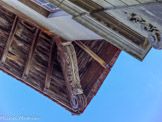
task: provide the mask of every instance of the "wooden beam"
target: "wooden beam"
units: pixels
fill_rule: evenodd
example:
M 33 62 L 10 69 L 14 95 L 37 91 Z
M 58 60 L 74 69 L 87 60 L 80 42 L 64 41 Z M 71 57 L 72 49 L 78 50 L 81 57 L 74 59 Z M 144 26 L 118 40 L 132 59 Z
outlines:
M 52 74 L 53 67 L 54 63 L 53 60 L 54 62 L 54 56 L 53 58 L 54 53 L 54 49 L 55 43 L 53 39 L 52 42 L 50 49 L 50 53 L 48 61 L 48 67 L 46 75 L 45 82 L 44 91 L 50 88 L 50 82 L 51 82 L 50 78 Z
M 32 60 L 36 47 L 37 42 L 39 37 L 40 31 L 40 29 L 36 29 L 36 32 L 35 32 L 31 47 L 30 48 L 29 56 L 28 57 L 24 70 L 22 74 L 22 78 L 25 78 L 26 79 L 29 73 L 30 68 L 31 66 Z
M 8 51 L 9 51 L 9 47 L 10 47 L 13 41 L 14 36 L 16 32 L 17 28 L 18 21 L 18 17 L 16 15 L 15 18 L 10 32 L 7 42 L 5 46 L 4 51 L 2 55 L 2 57 L 0 63 L 3 64 L 4 64 L 7 57 Z
M 76 44 L 86 52 L 95 60 L 103 67 L 106 69 L 109 68 L 109 65 L 97 55 L 84 44 L 80 41 L 75 41 L 74 43 Z

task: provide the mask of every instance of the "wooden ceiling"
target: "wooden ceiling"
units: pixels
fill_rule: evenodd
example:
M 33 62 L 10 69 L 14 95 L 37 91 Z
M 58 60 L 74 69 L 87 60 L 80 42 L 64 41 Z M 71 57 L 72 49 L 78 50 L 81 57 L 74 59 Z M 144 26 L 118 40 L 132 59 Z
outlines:
M 66 82 L 65 75 L 64 66 L 62 63 L 64 59 L 60 60 L 63 57 L 60 57 L 59 52 L 65 54 L 66 52 L 58 47 L 57 45 L 67 41 L 58 36 L 49 32 L 30 20 L 11 12 L 9 7 L 1 6 L 0 9 L 0 69 L 10 75 L 41 93 L 62 106 L 74 114 L 78 114 L 82 113 L 87 105 L 83 108 L 78 110 L 74 110 L 71 105 Z M 87 103 L 89 103 L 98 90 L 108 74 L 111 68 L 120 54 L 120 50 L 104 40 L 90 40 L 88 41 L 76 41 L 82 43 L 86 46 L 96 54 L 107 63 L 110 67 L 106 69 L 102 67 L 102 66 L 80 47 L 74 41 L 72 44 L 75 51 L 78 64 L 78 71 L 80 79 L 81 86 L 86 97 Z

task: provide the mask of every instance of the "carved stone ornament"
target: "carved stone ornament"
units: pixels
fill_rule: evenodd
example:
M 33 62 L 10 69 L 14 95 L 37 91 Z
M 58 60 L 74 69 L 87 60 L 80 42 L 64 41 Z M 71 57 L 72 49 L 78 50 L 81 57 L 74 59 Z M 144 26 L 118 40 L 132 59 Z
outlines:
M 65 80 L 68 91 L 69 96 L 71 105 L 73 109 L 73 110 L 77 111 L 81 111 L 82 109 L 86 107 L 87 103 L 87 101 L 86 97 L 83 92 L 83 90 L 81 86 L 79 74 L 78 70 L 78 66 L 76 54 L 75 50 L 72 44 L 70 43 L 68 43 L 64 45 L 60 44 L 58 47 L 58 57 L 59 61 L 61 64 L 64 75 Z
M 154 26 L 150 23 L 149 23 L 140 16 L 134 13 L 129 13 L 129 15 L 126 11 L 126 14 L 128 14 L 128 18 L 129 20 L 130 21 L 134 23 L 139 24 L 141 26 L 141 30 L 146 31 L 148 34 L 148 39 L 153 48 L 158 49 L 162 49 L 162 33 L 157 29 L 158 28 Z

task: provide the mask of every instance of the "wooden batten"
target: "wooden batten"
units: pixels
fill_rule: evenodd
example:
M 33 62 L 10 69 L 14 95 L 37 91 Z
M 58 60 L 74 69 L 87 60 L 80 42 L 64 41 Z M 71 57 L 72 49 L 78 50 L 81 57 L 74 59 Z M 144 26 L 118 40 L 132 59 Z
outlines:
M 18 22 L 18 18 L 16 15 L 15 18 L 10 32 L 6 45 L 4 49 L 3 55 L 2 56 L 1 63 L 2 65 L 5 61 L 7 56 L 7 54 L 9 50 L 9 48 L 13 40 L 14 35 L 16 31 Z
M 109 68 L 108 64 L 98 56 L 85 45 L 81 42 L 79 41 L 75 41 L 75 43 L 87 53 L 95 60 L 103 67 L 106 69 Z
M 32 60 L 36 47 L 36 46 L 40 32 L 40 29 L 36 29 L 33 40 L 32 39 L 32 43 L 29 54 L 25 67 L 25 68 L 22 74 L 22 78 L 27 78 L 27 76 L 28 76 L 31 65 Z
M 50 88 L 51 78 L 50 80 L 52 73 L 53 67 L 54 63 L 53 65 L 54 57 L 54 52 L 55 44 L 54 40 L 50 43 L 52 43 L 50 49 L 50 55 L 48 61 L 48 67 L 46 75 L 45 83 L 44 90 L 48 89 L 47 90 Z

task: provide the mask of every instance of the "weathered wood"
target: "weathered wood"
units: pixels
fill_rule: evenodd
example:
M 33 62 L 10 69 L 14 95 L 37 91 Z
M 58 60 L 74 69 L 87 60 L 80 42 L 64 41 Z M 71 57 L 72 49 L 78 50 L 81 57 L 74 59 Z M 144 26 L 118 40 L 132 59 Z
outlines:
M 15 14 L 12 12 L 9 11 L 4 8 L 4 4 L 3 7 L 0 8 L 0 13 L 10 18 L 14 18 L 15 17 Z M 10 19 L 9 21 L 11 21 Z M 2 2 L 2 1 L 1 1 Z M 1 4 L 1 3 L 0 4 Z M 2 6 L 2 5 L 1 5 Z
M 50 53 L 48 61 L 48 67 L 46 75 L 45 83 L 44 90 L 49 89 L 51 80 L 50 78 L 52 74 L 52 69 L 53 71 L 52 67 L 53 69 L 53 64 L 54 58 L 53 60 L 54 48 L 53 50 L 54 46 L 55 43 L 53 39 L 52 41 L 51 44 L 52 42 L 50 49 Z
M 93 64 L 95 60 L 93 60 L 93 58 L 87 53 L 74 43 L 72 44 L 74 44 L 77 55 L 78 63 L 79 71 L 79 75 L 81 80 L 82 88 L 84 89 L 87 83 L 87 80 L 83 80 L 86 75 L 94 71 L 95 71 L 95 69 L 93 70 L 89 70 L 90 67 L 91 69 L 92 62 Z M 83 43 L 90 49 L 95 53 L 98 55 L 99 55 L 102 50 L 104 45 L 105 45 L 105 41 L 101 40 L 94 40 L 90 41 L 90 40 L 88 41 L 82 41 L 82 43 Z M 89 78 L 94 75 L 89 75 L 87 77 Z M 102 68 L 103 67 L 99 66 L 101 65 L 96 62 L 98 65 L 98 66 Z
M 47 96 L 52 100 L 58 103 L 62 106 L 67 108 L 69 111 L 73 112 L 72 108 L 68 106 L 70 106 L 70 103 L 66 100 L 68 102 L 62 101 L 61 102 L 59 98 L 58 100 L 55 95 L 56 94 L 52 92 L 54 91 L 49 91 L 44 94 Z M 29 82 L 24 82 L 24 79 L 23 79 L 17 75 L 13 74 L 9 69 L 7 69 L 1 65 L 0 64 L 0 69 L 6 72 L 13 77 L 20 81 L 21 81 L 32 88 L 40 92 L 39 86 L 38 88 L 36 85 L 32 84 Z
M 70 107 L 68 99 L 65 97 L 60 96 L 59 94 L 50 90 L 44 92 L 48 94 L 51 96 L 52 96 L 58 100 L 64 103 L 65 104 L 69 105 Z
M 102 73 L 98 78 L 94 84 L 93 83 L 92 87 L 89 88 L 91 89 L 87 96 L 88 99 L 87 99 L 89 103 L 92 99 L 97 93 L 103 83 L 107 76 L 110 71 L 110 69 L 105 69 Z M 111 66 L 112 67 L 116 61 L 121 51 L 118 49 L 116 49 L 116 51 L 112 53 L 113 57 L 114 58 L 110 58 L 111 56 L 108 58 L 108 56 L 106 60 L 110 62 L 109 63 Z
M 23 27 L 27 30 L 27 29 L 31 31 L 32 32 L 34 32 L 36 27 L 34 26 L 32 26 L 34 25 L 29 22 L 24 20 L 21 20 L 21 23 Z
M 43 55 L 42 59 L 43 58 L 45 61 L 47 59 L 49 54 L 50 52 L 50 46 L 48 47 L 42 46 L 44 45 L 37 44 L 37 48 L 36 52 L 39 54 L 41 55 L 39 56 Z M 44 59 L 45 57 L 46 59 Z M 39 42 L 38 41 L 38 43 L 39 43 Z
M 28 53 L 30 49 L 30 45 L 29 45 L 24 42 L 24 39 L 23 41 L 18 39 L 19 38 L 15 38 L 14 36 L 14 44 L 11 45 L 12 49 L 14 46 L 14 48 L 19 47 L 24 54 L 27 54 Z
M 0 26 L 1 28 L 6 27 L 6 28 L 10 28 L 10 24 L 4 17 L 3 19 L 1 15 L 0 17 L 0 22 L 1 20 Z
M 18 45 L 15 40 L 14 40 L 12 44 L 9 49 L 9 52 L 13 53 L 11 54 L 20 58 L 21 58 L 22 62 L 25 62 L 22 64 L 25 64 L 27 57 L 28 56 L 26 52 L 27 52 L 29 51 L 24 48 L 25 47 L 18 46 Z M 7 56 L 8 56 L 8 55 L 7 54 Z
M 4 31 L 3 32 L 0 28 L 0 35 L 5 38 L 8 38 L 8 33 Z
M 85 93 L 87 93 L 86 91 L 87 89 L 90 90 L 92 89 L 89 89 L 88 85 L 92 83 L 90 82 L 94 82 L 92 84 L 96 81 L 98 74 L 99 76 L 100 75 L 99 70 L 100 68 L 103 72 L 104 68 L 102 67 L 101 67 L 99 63 L 94 60 L 93 61 L 93 62 L 89 64 L 91 65 L 87 68 L 85 73 L 82 79 L 81 83 Z M 109 62 L 107 62 L 107 60 L 105 60 L 105 56 L 106 57 L 112 57 L 110 56 L 114 53 L 111 51 L 112 46 L 108 43 L 106 41 L 102 47 L 102 49 L 99 53 L 98 51 L 98 55 L 106 61 L 107 64 L 109 64 Z M 96 73 L 97 75 L 95 75 Z M 109 56 L 106 56 L 107 55 Z
M 43 55 L 40 51 L 39 53 L 36 49 L 33 59 L 34 62 L 37 62 L 43 66 L 47 68 L 48 66 L 48 57 L 50 56 Z M 45 71 L 47 70 L 43 71 L 43 72 L 47 72 Z M 46 57 L 47 57 L 47 58 L 46 59 Z
M 5 64 L 3 64 L 3 66 L 15 75 L 19 77 L 20 77 L 21 73 L 23 70 L 23 66 L 19 64 L 13 60 L 11 60 L 7 58 L 5 62 Z
M 49 45 L 50 43 L 53 38 L 46 33 L 44 32 L 42 32 L 40 36 L 40 38 L 42 38 L 47 42 L 48 42 Z M 55 35 L 54 36 L 55 38 Z
M 49 30 L 45 28 L 41 25 L 37 23 L 29 17 L 25 15 L 21 12 L 17 10 L 13 7 L 12 7 L 6 3 L 0 0 L 0 6 L 3 6 L 4 9 L 10 11 L 9 15 L 10 13 L 14 14 L 13 13 L 17 15 L 18 16 L 19 16 L 25 20 L 31 21 L 29 22 L 31 23 L 36 27 L 40 29 L 48 35 L 55 36 L 57 35 L 53 34 L 55 33 L 49 32 Z
M 4 50 L 1 61 L 0 62 L 0 63 L 4 64 L 9 50 L 9 48 L 13 40 L 13 38 L 17 28 L 18 19 L 17 15 L 14 20 L 14 22 L 11 29 L 7 42 L 5 47 Z
M 14 20 L 15 16 L 14 14 L 12 17 L 8 16 L 5 12 L 7 10 L 3 10 L 3 13 L 0 9 L 1 12 L 0 17 L 1 24 L 0 22 L 0 27 L 2 28 L 6 28 L 7 26 L 7 29 L 10 29 Z
M 0 47 L 2 47 L 4 49 L 5 46 L 7 41 L 7 38 L 5 38 L 1 37 L 1 34 L 0 36 Z
M 41 72 L 34 67 L 32 67 L 30 72 L 27 78 L 31 78 L 35 80 L 35 82 L 38 82 L 39 84 L 40 89 L 42 90 L 42 88 L 44 81 L 45 78 L 45 74 Z M 32 82 L 31 80 L 30 82 Z
M 76 44 L 86 52 L 94 59 L 99 63 L 102 67 L 107 68 L 109 67 L 107 63 L 98 56 L 85 45 L 81 42 L 79 41 L 75 41 Z
M 100 76 L 101 76 L 105 69 L 101 67 L 98 66 L 96 62 L 95 61 L 91 67 L 96 67 L 96 69 L 92 68 L 94 69 L 90 69 L 90 70 L 94 70 L 94 74 L 93 72 L 91 79 L 87 80 L 89 81 L 86 80 L 87 83 L 85 88 L 84 90 L 87 97 L 88 95 L 93 88 L 94 85 Z M 102 51 L 101 51 L 99 55 L 106 61 L 107 61 L 108 64 L 110 64 L 111 59 L 114 55 L 118 49 L 114 50 L 111 50 L 111 47 L 109 48 L 106 47 L 109 46 L 105 44 Z M 110 66 L 110 67 L 105 70 L 110 70 L 112 66 Z M 107 56 L 108 55 L 110 56 Z
M 26 78 L 26 76 L 28 76 L 31 65 L 31 60 L 32 62 L 33 55 L 35 51 L 36 46 L 40 32 L 40 31 L 41 30 L 37 29 L 34 36 L 31 47 L 27 61 L 25 66 L 24 71 L 22 75 L 22 78 Z
M 39 67 L 40 69 L 40 71 L 46 71 L 46 69 L 47 67 L 43 65 L 36 61 L 33 61 L 32 63 L 33 67 Z
M 0 60 L 2 55 L 4 49 L 1 47 L 0 48 Z
M 32 62 L 32 68 L 30 70 L 34 71 L 43 76 L 42 80 L 40 81 L 44 81 L 45 74 L 46 68 L 45 71 L 39 66 L 35 65 L 34 66 Z M 35 62 L 35 61 L 34 60 L 34 62 Z
M 51 44 L 53 37 L 48 35 L 50 33 L 45 33 L 40 30 L 41 29 L 36 27 L 31 23 L 21 18 L 18 22 L 17 25 L 18 26 L 14 35 L 12 43 L 10 44 L 6 59 L 3 66 L 0 62 L 0 69 L 2 69 L 14 77 L 22 81 L 36 90 L 37 90 L 47 96 L 54 101 L 57 102 L 72 112 L 75 112 L 71 109 L 69 99 L 67 93 L 65 84 L 62 72 L 60 66 L 60 65 L 57 60 L 56 55 L 57 48 L 52 48 L 50 49 Z M 52 57 L 52 65 L 56 65 L 55 66 L 51 66 L 51 73 L 52 75 L 48 77 L 51 81 L 51 85 L 49 89 L 50 93 L 42 91 L 43 86 L 45 82 L 46 73 L 48 68 L 50 65 L 49 61 Z M 31 63 L 30 72 L 28 72 L 28 76 L 26 76 L 26 79 L 22 77 L 25 67 L 28 63 L 29 56 L 32 52 L 33 53 L 30 59 L 32 58 Z M 0 58 L 1 56 L 2 51 L 3 53 L 5 43 L 7 42 L 7 37 L 5 40 L 4 36 L 0 42 L 1 47 L 0 48 Z M 9 35 L 7 31 L 3 31 L 5 30 L 9 30 L 7 26 L 4 28 L 0 28 L 1 31 L 4 32 Z M 54 53 L 51 57 L 50 55 L 50 50 L 52 49 Z M 36 35 L 36 29 L 40 31 Z M 33 41 L 37 39 L 37 44 Z M 36 51 L 31 51 L 31 50 L 35 50 Z
M 40 48 L 44 48 L 42 49 L 48 52 L 50 52 L 50 45 L 51 47 L 50 42 L 48 45 L 48 41 L 47 43 L 44 38 L 42 39 L 43 38 L 39 38 L 39 42 L 38 42 L 37 46 L 40 46 Z M 41 35 L 42 35 L 42 34 L 41 33 Z
M 8 52 L 7 58 L 10 60 L 12 60 L 16 62 L 20 65 L 23 65 L 24 63 L 23 59 L 20 58 L 14 55 L 12 55 L 9 53 Z
M 18 28 L 15 34 L 11 45 L 10 46 L 4 65 L 0 67 L 6 72 L 30 86 L 44 95 L 48 97 L 54 101 L 57 102 L 70 111 L 74 113 L 79 114 L 83 112 L 83 108 L 87 106 L 86 105 L 87 100 L 85 101 L 86 97 L 83 95 L 86 93 L 90 100 L 90 95 L 91 89 L 94 93 L 94 85 L 102 73 L 101 73 L 104 68 L 99 65 L 88 53 L 81 49 L 78 45 L 73 42 L 67 43 L 63 43 L 67 41 L 53 35 L 51 37 L 48 32 L 41 32 L 44 30 L 39 30 L 38 26 L 33 25 L 30 21 L 31 20 L 27 21 L 23 19 L 19 19 Z M 105 40 L 93 40 L 91 41 L 82 41 L 90 50 L 103 59 L 105 59 L 100 55 L 107 57 L 105 61 L 108 64 L 107 60 L 111 60 L 113 56 L 114 52 L 112 50 L 118 49 L 108 44 L 109 49 L 107 47 L 106 53 L 102 53 L 105 51 Z M 25 67 L 30 66 L 26 64 L 31 64 L 26 78 L 21 76 L 25 72 Z M 50 49 L 52 40 L 59 43 L 54 47 L 55 48 L 51 48 Z M 1 45 L 4 45 L 7 41 L 4 37 L 0 44 Z M 48 87 L 48 90 L 43 90 L 46 83 Z M 6 28 L 0 28 L 3 33 L 3 29 L 9 30 L 5 23 Z M 0 53 L 3 52 L 3 46 L 0 49 Z M 70 95 L 69 95 L 68 90 L 72 91 Z M 85 83 L 85 85 L 81 85 L 80 82 Z M 71 82 L 71 80 L 78 81 L 78 82 Z M 90 77 L 90 79 L 86 80 L 85 79 L 85 78 Z M 83 94 L 83 88 L 86 90 Z M 94 72 L 90 70 L 89 69 L 95 70 Z M 80 108 L 77 108 L 78 103 Z M 67 79 L 69 83 L 65 82 Z M 61 44 L 61 50 L 59 49 Z M 54 51 L 51 53 L 51 49 Z M 62 66 L 61 63 L 65 63 Z M 36 29 L 37 31 L 38 34 L 36 34 Z M 74 47 L 70 46 L 73 44 Z M 70 98 L 69 96 L 74 95 Z M 31 53 L 31 58 L 29 57 Z M 111 59 L 107 59 L 110 57 Z M 85 80 L 84 82 L 81 80 Z

